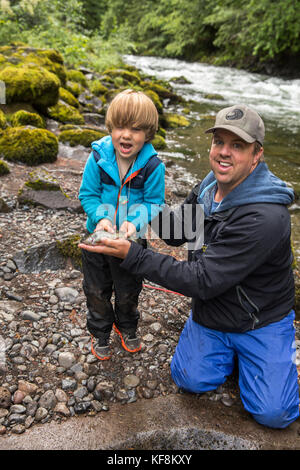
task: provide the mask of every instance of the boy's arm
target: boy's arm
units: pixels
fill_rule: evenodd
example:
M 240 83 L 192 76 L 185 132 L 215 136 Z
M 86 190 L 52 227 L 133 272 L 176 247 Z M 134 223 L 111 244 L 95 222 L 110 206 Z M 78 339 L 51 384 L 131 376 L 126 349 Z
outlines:
M 79 192 L 79 199 L 84 211 L 90 219 L 92 223 L 96 225 L 101 219 L 106 218 L 112 221 L 113 219 L 113 209 L 102 203 L 101 192 L 101 181 L 99 168 L 94 158 L 92 153 L 91 153 L 86 163 Z
M 153 219 L 162 209 L 165 199 L 165 167 L 163 163 L 161 163 L 146 180 L 144 186 L 144 201 L 140 204 L 135 204 L 128 209 L 127 221 L 133 223 L 135 226 L 137 231 L 139 231 Z

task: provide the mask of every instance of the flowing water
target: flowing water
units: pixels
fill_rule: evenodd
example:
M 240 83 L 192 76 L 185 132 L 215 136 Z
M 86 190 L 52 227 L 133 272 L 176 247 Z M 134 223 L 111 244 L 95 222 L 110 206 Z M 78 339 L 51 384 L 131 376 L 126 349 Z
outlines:
M 167 150 L 159 153 L 175 161 L 187 171 L 201 180 L 209 170 L 208 155 L 212 136 L 204 134 L 205 130 L 213 125 L 215 114 L 222 108 L 239 103 L 244 103 L 257 110 L 265 122 L 266 132 L 264 147 L 265 159 L 271 171 L 293 187 L 297 198 L 295 202 L 290 209 L 292 220 L 292 234 L 296 256 L 300 267 L 300 114 L 300 79 L 288 80 L 259 74 L 255 74 L 228 67 L 217 67 L 200 63 L 191 63 L 174 59 L 166 59 L 155 57 L 125 56 L 124 60 L 130 65 L 134 65 L 143 72 L 157 78 L 171 82 L 175 92 L 189 101 L 188 108 L 183 104 L 182 111 L 191 123 L 190 127 L 177 129 L 168 133 L 167 144 Z M 189 82 L 179 80 L 183 77 Z

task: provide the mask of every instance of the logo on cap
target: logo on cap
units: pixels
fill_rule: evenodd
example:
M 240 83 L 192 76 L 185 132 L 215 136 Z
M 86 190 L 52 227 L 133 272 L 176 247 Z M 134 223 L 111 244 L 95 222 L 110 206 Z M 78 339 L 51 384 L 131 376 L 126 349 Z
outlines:
M 242 110 L 237 108 L 227 114 L 226 117 L 227 120 L 237 120 L 242 118 L 244 114 Z

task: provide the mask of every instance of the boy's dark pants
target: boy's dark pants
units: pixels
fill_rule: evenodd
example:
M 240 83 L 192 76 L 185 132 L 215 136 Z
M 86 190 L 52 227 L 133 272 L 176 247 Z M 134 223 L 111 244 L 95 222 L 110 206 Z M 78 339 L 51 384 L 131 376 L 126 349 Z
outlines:
M 115 257 L 100 254 L 82 250 L 82 262 L 84 279 L 83 282 L 83 289 L 86 296 L 88 312 L 87 317 L 87 327 L 89 331 L 95 338 L 102 339 L 108 339 L 114 322 L 119 330 L 129 332 L 135 332 L 136 330 L 139 318 L 139 313 L 137 309 L 138 301 L 138 297 L 142 289 L 143 278 L 131 275 L 128 271 L 123 270 L 120 266 L 122 260 Z M 113 290 L 115 294 L 115 309 L 111 303 L 111 298 Z

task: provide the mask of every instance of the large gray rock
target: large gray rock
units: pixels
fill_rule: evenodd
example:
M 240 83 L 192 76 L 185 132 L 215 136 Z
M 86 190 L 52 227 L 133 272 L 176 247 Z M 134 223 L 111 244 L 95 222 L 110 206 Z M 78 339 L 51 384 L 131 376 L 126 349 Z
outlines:
M 38 246 L 34 246 L 24 251 L 19 252 L 14 255 L 13 260 L 17 266 L 20 273 L 39 273 L 48 270 L 48 269 L 53 270 L 63 269 L 66 265 L 66 258 L 62 254 L 58 248 L 56 242 L 51 242 L 53 243 Z
M 43 207 L 57 210 L 62 209 L 66 209 L 74 212 L 79 213 L 83 211 L 82 207 L 79 201 L 71 199 L 67 197 L 60 191 L 39 190 L 39 191 L 31 189 L 24 188 L 18 197 L 19 204 L 30 204 Z

